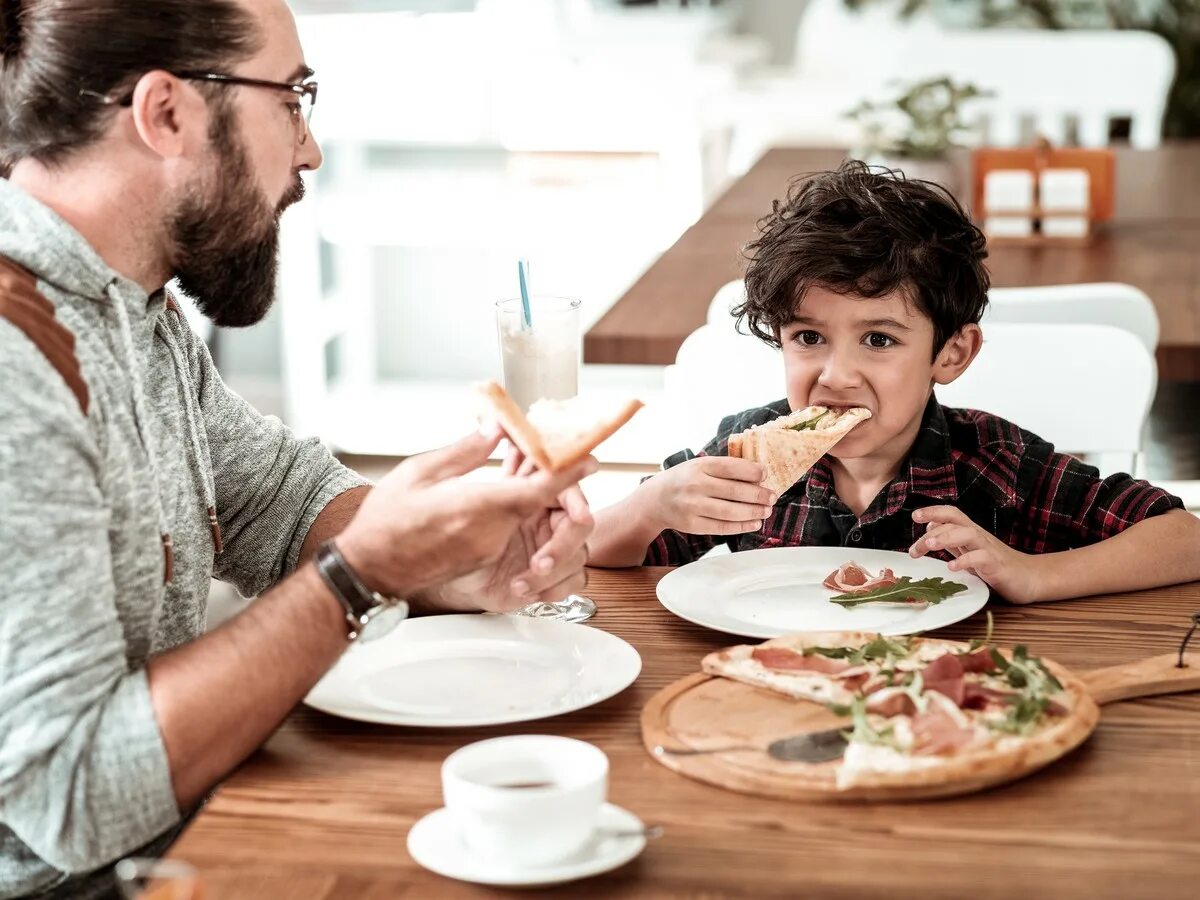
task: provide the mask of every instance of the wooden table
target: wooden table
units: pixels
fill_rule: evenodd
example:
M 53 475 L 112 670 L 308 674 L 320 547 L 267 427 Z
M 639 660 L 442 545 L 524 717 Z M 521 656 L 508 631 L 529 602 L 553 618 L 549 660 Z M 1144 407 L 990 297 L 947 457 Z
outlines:
M 1082 748 L 1024 781 L 966 798 L 898 805 L 805 805 L 739 795 L 689 780 L 655 763 L 640 745 L 638 713 L 654 692 L 696 669 L 703 653 L 737 641 L 675 618 L 654 601 L 654 587 L 665 568 L 594 573 L 588 591 L 602 608 L 594 623 L 627 639 L 642 655 L 644 667 L 636 684 L 604 703 L 572 714 L 517 726 L 437 731 L 371 726 L 298 709 L 271 740 L 222 786 L 171 852 L 199 867 L 211 900 L 504 896 L 499 892 L 448 880 L 417 867 L 404 850 L 407 833 L 417 818 L 441 805 L 439 765 L 455 747 L 488 737 L 516 733 L 555 733 L 595 742 L 611 760 L 610 800 L 667 829 L 635 862 L 607 875 L 544 892 L 557 896 L 710 897 L 740 896 L 937 898 L 1038 897 L 1195 897 L 1200 874 L 1200 693 L 1108 705 L 1098 730 Z M 998 642 L 1027 642 L 1035 652 L 1079 668 L 1116 664 L 1175 649 L 1190 614 L 1200 608 L 1200 582 L 1174 588 L 1030 607 L 993 604 Z M 982 614 L 938 634 L 965 639 L 983 633 Z
M 1171 143 L 1153 151 L 1118 148 L 1116 215 L 1094 243 L 1085 248 L 993 247 L 988 263 L 995 287 L 1118 281 L 1141 287 L 1156 304 L 1162 327 L 1158 357 L 1160 378 L 1169 381 L 1200 380 L 1200 141 Z M 708 306 L 719 286 L 742 275 L 741 249 L 754 235 L 756 221 L 770 210 L 772 200 L 784 196 L 788 182 L 796 175 L 835 168 L 846 155 L 843 150 L 773 149 L 741 178 L 642 276 L 585 337 L 584 358 L 589 363 L 671 364 L 684 337 L 704 323 Z

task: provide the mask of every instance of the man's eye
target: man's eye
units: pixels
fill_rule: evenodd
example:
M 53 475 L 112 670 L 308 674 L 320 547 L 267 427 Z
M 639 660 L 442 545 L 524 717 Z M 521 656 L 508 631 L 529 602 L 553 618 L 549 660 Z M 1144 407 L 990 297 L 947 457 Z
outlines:
M 866 336 L 866 341 L 871 348 L 878 349 L 885 349 L 895 344 L 894 339 L 887 335 L 880 333 L 871 333 Z
M 794 339 L 797 343 L 808 346 L 818 345 L 822 339 L 820 334 L 811 330 L 804 330 L 797 333 Z
M 288 103 L 287 106 L 293 119 L 298 119 L 302 113 L 302 109 L 300 103 Z

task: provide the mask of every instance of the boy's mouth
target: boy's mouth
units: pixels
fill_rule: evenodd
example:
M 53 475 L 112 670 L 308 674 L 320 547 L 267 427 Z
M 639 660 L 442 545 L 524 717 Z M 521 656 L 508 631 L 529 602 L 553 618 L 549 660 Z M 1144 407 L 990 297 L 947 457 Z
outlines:
M 852 409 L 865 408 L 874 413 L 866 404 L 838 402 L 833 402 L 817 400 L 813 400 L 809 405 L 825 407 L 835 412 L 840 414 Z

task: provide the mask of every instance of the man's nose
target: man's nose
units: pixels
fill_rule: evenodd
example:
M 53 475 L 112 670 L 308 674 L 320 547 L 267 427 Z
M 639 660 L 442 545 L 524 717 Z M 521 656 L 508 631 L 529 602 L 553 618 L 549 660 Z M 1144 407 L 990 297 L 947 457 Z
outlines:
M 297 169 L 312 171 L 319 169 L 323 162 L 323 154 L 315 135 L 309 132 L 304 143 L 297 145 L 295 157 Z

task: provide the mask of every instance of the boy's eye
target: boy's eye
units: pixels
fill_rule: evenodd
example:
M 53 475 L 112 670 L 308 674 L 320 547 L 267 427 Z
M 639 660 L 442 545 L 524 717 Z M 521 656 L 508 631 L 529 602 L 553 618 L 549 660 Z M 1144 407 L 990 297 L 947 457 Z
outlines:
M 804 330 L 797 333 L 794 338 L 797 343 L 808 346 L 812 346 L 820 343 L 822 339 L 820 333 L 810 330 Z
M 895 344 L 895 340 L 889 336 L 881 333 L 870 333 L 866 336 L 865 340 L 870 347 L 874 349 L 885 349 Z

